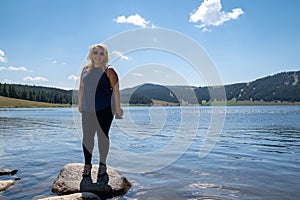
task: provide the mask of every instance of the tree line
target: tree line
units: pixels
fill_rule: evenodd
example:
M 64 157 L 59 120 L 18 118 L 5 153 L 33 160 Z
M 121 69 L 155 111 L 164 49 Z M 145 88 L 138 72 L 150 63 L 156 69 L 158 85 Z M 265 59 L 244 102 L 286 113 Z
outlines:
M 59 104 L 72 104 L 72 90 L 64 90 L 60 89 L 43 87 L 39 86 L 32 86 L 24 85 L 0 83 L 0 95 L 3 96 L 13 98 L 28 100 L 33 101 L 52 103 Z
M 121 91 L 121 103 L 152 105 L 152 100 L 159 100 L 176 103 L 180 102 L 197 103 L 201 104 L 203 101 L 207 102 L 217 100 L 222 101 L 227 100 L 246 101 L 267 101 L 265 102 L 277 101 L 300 102 L 300 71 L 294 72 L 284 72 L 262 78 L 251 82 L 226 85 L 222 87 L 209 87 L 177 86 L 168 87 L 159 85 L 149 84 L 145 84 L 138 87 L 125 89 Z M 44 102 L 62 104 L 77 104 L 78 94 L 78 90 L 65 90 L 38 86 L 34 86 L 0 83 L 0 95 L 8 97 Z M 224 88 L 225 90 L 226 96 L 224 96 Z M 212 98 L 211 94 L 215 94 Z

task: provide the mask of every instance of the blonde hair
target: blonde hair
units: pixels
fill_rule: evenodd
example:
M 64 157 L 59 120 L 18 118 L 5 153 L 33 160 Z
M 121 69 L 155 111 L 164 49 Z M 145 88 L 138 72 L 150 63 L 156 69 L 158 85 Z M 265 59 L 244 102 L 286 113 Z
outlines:
M 104 64 L 106 65 L 108 62 L 109 61 L 108 50 L 105 44 L 95 44 L 91 46 L 89 52 L 88 57 L 87 55 L 87 60 L 91 65 L 91 67 L 94 67 L 94 63 L 95 64 L 92 58 L 93 52 L 95 48 L 101 48 L 103 50 L 104 54 Z

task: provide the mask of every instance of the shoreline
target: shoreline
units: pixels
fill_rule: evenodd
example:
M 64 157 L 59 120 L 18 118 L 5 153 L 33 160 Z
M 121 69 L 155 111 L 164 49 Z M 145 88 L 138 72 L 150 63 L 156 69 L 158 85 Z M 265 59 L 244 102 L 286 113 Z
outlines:
M 121 105 L 124 107 L 133 106 L 165 106 L 169 107 L 184 106 L 200 107 L 215 106 L 300 106 L 300 102 L 290 102 L 282 101 L 284 102 L 278 101 L 269 102 L 259 101 L 232 101 L 232 100 L 224 102 L 224 101 L 207 102 L 203 104 L 183 104 L 154 100 L 154 104 L 126 104 L 122 103 Z M 72 107 L 72 105 L 68 104 L 59 104 L 40 102 L 11 98 L 0 96 L 0 108 L 43 108 Z
M 296 102 L 278 101 L 267 102 L 263 101 L 235 101 L 231 100 L 224 102 L 226 101 L 218 101 L 208 102 L 201 104 L 183 104 L 177 103 L 167 102 L 155 100 L 153 104 L 123 104 L 121 105 L 125 107 L 130 106 L 169 106 L 167 107 L 180 106 L 202 107 L 217 106 L 300 106 L 300 102 Z

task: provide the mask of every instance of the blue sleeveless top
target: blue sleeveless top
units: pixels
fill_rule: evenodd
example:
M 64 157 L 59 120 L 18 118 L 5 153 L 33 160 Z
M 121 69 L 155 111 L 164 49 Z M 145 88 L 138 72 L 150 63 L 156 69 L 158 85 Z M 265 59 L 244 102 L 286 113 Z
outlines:
M 94 112 L 100 111 L 110 106 L 111 106 L 111 102 L 112 96 L 113 91 L 110 85 L 109 79 L 107 76 L 106 72 L 108 68 L 108 66 L 103 74 L 101 69 L 97 68 L 93 68 L 89 73 L 85 69 L 82 80 L 84 84 L 82 108 L 83 108 L 83 111 Z

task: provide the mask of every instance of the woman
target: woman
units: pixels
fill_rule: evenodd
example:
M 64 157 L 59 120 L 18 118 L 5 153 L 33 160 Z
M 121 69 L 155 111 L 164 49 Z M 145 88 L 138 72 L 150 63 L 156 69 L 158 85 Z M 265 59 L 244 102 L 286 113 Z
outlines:
M 120 96 L 118 80 L 118 76 L 112 66 L 108 65 L 108 51 L 105 45 L 100 44 L 96 44 L 91 47 L 87 58 L 88 64 L 84 66 L 81 74 L 80 81 L 78 101 L 78 108 L 82 115 L 83 140 L 82 142 L 85 161 L 83 176 L 90 176 L 91 172 L 92 164 L 91 164 L 95 133 L 97 132 L 98 144 L 100 159 L 98 175 L 101 176 L 106 173 L 106 160 L 109 148 L 109 131 L 113 118 L 113 114 L 117 118 L 121 118 L 123 114 L 123 110 L 120 106 Z

